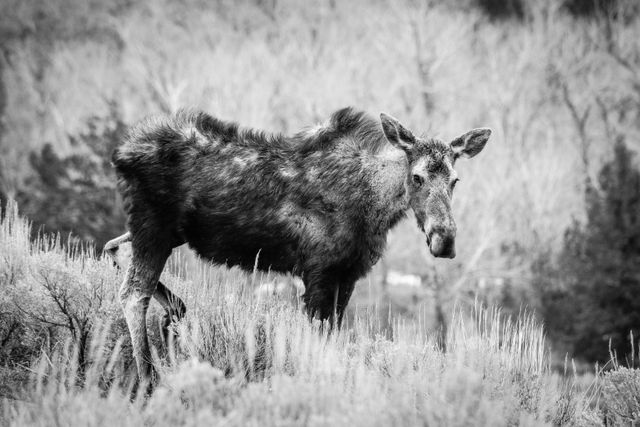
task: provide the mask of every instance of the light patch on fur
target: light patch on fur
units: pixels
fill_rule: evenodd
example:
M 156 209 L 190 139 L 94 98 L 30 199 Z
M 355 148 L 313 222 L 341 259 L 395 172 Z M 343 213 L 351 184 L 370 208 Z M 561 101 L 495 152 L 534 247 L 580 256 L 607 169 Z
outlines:
M 293 216 L 296 210 L 296 208 L 294 204 L 289 201 L 287 201 L 282 204 L 278 210 L 279 216 L 283 219 L 288 219 L 292 216 Z
M 223 144 L 219 151 L 220 155 L 226 156 L 234 153 L 237 149 L 234 144 L 225 144 L 224 146 Z
M 245 156 L 247 162 L 252 163 L 257 161 L 259 157 L 259 153 L 253 150 L 251 150 L 247 152 L 246 151 Z
M 243 157 L 234 157 L 232 160 L 234 164 L 240 168 L 240 169 L 244 169 L 249 163 L 247 159 Z
M 324 123 L 318 123 L 315 125 L 311 126 L 301 132 L 304 137 L 311 138 L 315 136 L 328 128 L 329 124 L 329 121 L 325 121 Z
M 289 166 L 285 166 L 280 168 L 280 173 L 282 177 L 289 179 L 297 177 L 298 173 L 297 172 L 293 167 Z
M 406 157 L 405 152 L 389 144 L 375 156 L 381 161 L 399 161 Z
M 241 170 L 253 163 L 257 161 L 259 156 L 256 151 L 251 150 L 249 151 L 240 153 L 231 159 L 234 165 L 238 166 Z
M 185 139 L 190 140 L 194 140 L 197 146 L 200 147 L 215 145 L 217 144 L 217 140 L 210 140 L 204 137 L 196 128 L 193 124 L 188 124 L 183 128 L 183 132 Z
M 314 181 L 318 180 L 321 170 L 321 169 L 315 166 L 311 166 L 306 172 L 305 174 L 308 180 L 310 181 Z
M 426 172 L 428 160 L 426 158 L 422 157 L 415 163 L 413 167 L 413 170 L 415 173 Z
M 183 130 L 184 135 L 188 138 L 193 138 L 197 136 L 199 132 L 197 130 L 192 124 L 190 124 L 186 126 L 185 127 Z
M 457 173 L 453 167 L 452 163 L 447 159 L 445 162 L 450 172 L 450 181 L 453 181 L 457 179 L 458 178 L 458 174 Z

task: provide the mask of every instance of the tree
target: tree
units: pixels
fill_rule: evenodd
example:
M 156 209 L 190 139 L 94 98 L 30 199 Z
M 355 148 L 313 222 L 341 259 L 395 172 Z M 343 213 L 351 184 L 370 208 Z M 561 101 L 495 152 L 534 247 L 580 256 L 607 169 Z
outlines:
M 110 239 L 122 232 L 125 226 L 125 220 L 115 188 L 116 178 L 110 163 L 111 154 L 115 148 L 123 139 L 126 127 L 120 118 L 117 108 L 113 104 L 110 116 L 106 118 L 93 117 L 88 122 L 88 131 L 76 136 L 70 136 L 70 140 L 75 149 L 73 154 L 61 158 L 54 150 L 51 144 L 45 144 L 39 152 L 31 152 L 30 163 L 36 174 L 18 194 L 17 198 L 22 211 L 38 226 L 42 226 L 46 232 L 70 233 L 86 242 L 91 242 L 100 248 Z
M 520 20 L 524 18 L 525 14 L 525 7 L 522 0 L 476 0 L 477 6 L 485 13 L 493 19 L 500 19 L 515 18 Z
M 640 172 L 634 164 L 633 155 L 621 138 L 614 145 L 613 158 L 602 167 L 598 176 L 601 191 L 586 191 L 587 212 L 585 225 L 576 222 L 566 231 L 563 248 L 559 256 L 557 266 L 552 268 L 548 259 L 538 264 L 541 269 L 538 273 L 544 277 L 538 284 L 541 294 L 541 304 L 551 338 L 567 343 L 572 354 L 586 360 L 604 362 L 609 359 L 609 345 L 621 357 L 629 355 L 632 350 L 630 331 L 636 338 L 640 333 Z

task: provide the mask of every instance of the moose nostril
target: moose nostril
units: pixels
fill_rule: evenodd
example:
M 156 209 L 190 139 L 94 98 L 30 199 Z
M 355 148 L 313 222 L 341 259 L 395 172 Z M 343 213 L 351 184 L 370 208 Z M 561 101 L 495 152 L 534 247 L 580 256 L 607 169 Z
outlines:
M 450 258 L 454 258 L 456 254 L 455 247 L 455 241 L 453 237 L 448 237 L 445 241 L 445 246 L 443 252 L 443 256 L 446 256 Z

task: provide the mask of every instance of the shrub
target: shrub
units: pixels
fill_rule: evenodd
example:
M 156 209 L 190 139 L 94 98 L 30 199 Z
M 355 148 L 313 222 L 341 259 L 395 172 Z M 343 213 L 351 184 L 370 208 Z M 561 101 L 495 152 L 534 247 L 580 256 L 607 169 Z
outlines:
M 586 192 L 587 212 L 585 224 L 576 222 L 566 231 L 563 248 L 554 266 L 551 258 L 541 258 L 537 266 L 538 281 L 537 285 L 541 295 L 541 310 L 549 327 L 550 334 L 556 341 L 568 343 L 573 354 L 588 361 L 606 362 L 609 358 L 609 341 L 613 350 L 620 355 L 629 355 L 632 349 L 628 339 L 630 331 L 638 337 L 640 321 L 640 209 L 640 172 L 634 164 L 633 155 L 621 139 L 614 146 L 613 158 L 602 166 L 599 175 L 599 190 L 588 188 Z
M 90 351 L 89 344 L 98 325 L 109 324 L 112 334 L 105 346 L 110 349 L 114 347 L 117 338 L 126 332 L 116 291 L 123 276 L 105 259 L 97 259 L 92 252 L 82 251 L 77 245 L 61 246 L 58 239 L 48 236 L 40 236 L 34 241 L 30 241 L 29 223 L 19 217 L 14 203 L 9 202 L 9 208 L 2 217 L 0 223 L 0 330 L 0 364 L 12 368 L 29 366 L 41 353 L 51 354 L 68 339 L 77 349 L 76 355 L 79 369 L 83 370 L 89 362 Z
M 622 1 L 618 0 L 564 0 L 564 8 L 571 14 L 578 17 L 594 17 L 600 15 L 611 16 L 615 16 L 620 9 Z
M 510 18 L 523 19 L 525 15 L 525 9 L 523 0 L 476 0 L 477 6 L 490 17 L 494 19 L 503 19 Z
M 30 242 L 28 226 L 12 208 L 0 223 L 0 273 L 12 280 L 3 280 L 29 329 L 20 339 L 26 340 L 37 331 L 52 329 L 53 333 L 31 348 L 42 349 L 40 360 L 18 360 L 33 373 L 31 382 L 24 381 L 24 371 L 12 366 L 0 372 L 2 396 L 15 396 L 17 389 L 30 404 L 0 399 L 0 425 L 41 425 L 53 419 L 62 425 L 258 425 L 313 425 L 330 423 L 340 425 L 406 425 L 411 424 L 456 425 L 480 424 L 489 425 L 539 424 L 556 415 L 560 393 L 549 371 L 543 331 L 527 314 L 512 322 L 502 317 L 499 312 L 477 308 L 470 319 L 459 310 L 448 331 L 446 352 L 441 351 L 422 323 L 397 318 L 393 340 L 384 337 L 371 314 L 353 318 L 353 327 L 329 334 L 321 332 L 318 323 L 311 324 L 305 315 L 288 304 L 252 299 L 246 287 L 261 279 L 210 266 L 195 275 L 187 272 L 183 280 L 166 273 L 162 280 L 184 298 L 190 309 L 177 327 L 176 351 L 155 359 L 162 382 L 144 405 L 143 392 L 131 403 L 136 375 L 131 366 L 128 335 L 114 297 L 123 274 L 91 252 L 75 252 L 46 237 Z M 591 416 L 587 407 L 578 404 L 567 418 Z M 583 397 L 562 394 L 572 402 Z
M 603 412 L 608 425 L 637 425 L 640 421 L 640 370 L 622 367 L 615 369 L 604 374 L 602 385 L 602 398 L 601 403 Z

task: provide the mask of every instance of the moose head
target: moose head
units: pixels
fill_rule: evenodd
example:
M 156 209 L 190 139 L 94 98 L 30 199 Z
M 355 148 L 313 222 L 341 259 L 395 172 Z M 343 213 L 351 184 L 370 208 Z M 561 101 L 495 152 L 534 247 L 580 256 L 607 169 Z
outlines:
M 415 214 L 419 227 L 425 234 L 431 254 L 436 257 L 454 258 L 456 254 L 455 247 L 456 225 L 451 208 L 451 200 L 458 178 L 454 166 L 458 158 L 471 158 L 477 155 L 485 146 L 491 134 L 491 130 L 487 128 L 474 129 L 456 138 L 449 143 L 433 138 L 418 138 L 396 119 L 382 112 L 380 117 L 384 134 L 391 144 L 404 151 L 408 160 L 407 187 L 409 191 L 409 204 Z

